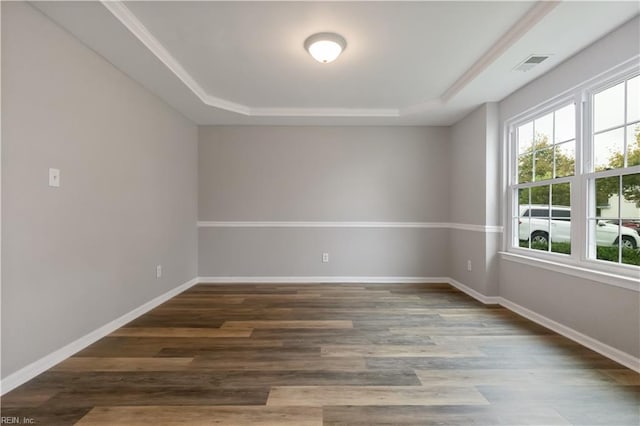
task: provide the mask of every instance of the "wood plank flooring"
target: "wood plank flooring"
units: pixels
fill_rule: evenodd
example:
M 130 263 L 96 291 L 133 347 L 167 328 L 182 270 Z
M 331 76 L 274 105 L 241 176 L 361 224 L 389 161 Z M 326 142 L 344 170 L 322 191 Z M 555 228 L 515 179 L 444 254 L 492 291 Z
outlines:
M 42 425 L 283 425 L 413 424 L 420 425 L 596 425 L 619 426 L 640 424 L 640 375 L 573 342 L 500 307 L 487 307 L 445 284 L 238 285 L 197 285 L 0 398 L 2 416 L 32 419 Z

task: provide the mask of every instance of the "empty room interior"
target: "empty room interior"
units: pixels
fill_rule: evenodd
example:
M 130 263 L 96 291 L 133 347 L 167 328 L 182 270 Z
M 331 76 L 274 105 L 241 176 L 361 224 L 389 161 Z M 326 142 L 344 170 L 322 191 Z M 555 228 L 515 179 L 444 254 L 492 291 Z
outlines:
M 2 1 L 1 6 L 1 64 L 1 424 L 82 425 L 401 425 L 640 425 L 640 4 L 636 1 Z

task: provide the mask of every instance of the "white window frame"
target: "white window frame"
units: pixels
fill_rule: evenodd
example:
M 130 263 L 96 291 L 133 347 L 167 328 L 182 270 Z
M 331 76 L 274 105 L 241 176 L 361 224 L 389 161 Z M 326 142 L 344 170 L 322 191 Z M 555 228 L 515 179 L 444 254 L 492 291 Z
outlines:
M 590 226 L 587 219 L 592 212 L 590 202 L 595 193 L 591 194 L 596 177 L 614 175 L 640 173 L 640 166 L 601 172 L 593 172 L 592 163 L 592 154 L 593 134 L 592 129 L 593 95 L 639 74 L 640 68 L 636 61 L 631 61 L 598 76 L 520 114 L 504 122 L 504 152 L 506 188 L 504 249 L 506 255 L 514 254 L 520 261 L 530 259 L 533 263 L 546 264 L 551 269 L 557 270 L 565 265 L 573 271 L 570 275 L 590 276 L 592 272 L 595 280 L 600 281 L 604 275 L 615 279 L 607 280 L 616 285 L 621 281 L 625 283 L 622 287 L 640 290 L 640 267 L 626 264 L 610 262 L 589 257 Z M 533 120 L 563 107 L 571 103 L 575 103 L 575 172 L 574 176 L 549 180 L 547 184 L 571 182 L 571 254 L 556 253 L 519 247 L 517 240 L 519 231 L 513 220 L 518 204 L 516 192 L 518 153 L 516 143 L 516 131 L 518 127 Z
M 589 144 L 584 144 L 588 154 L 584 160 L 583 165 L 584 169 L 581 178 L 586 197 L 586 206 L 584 210 L 586 217 L 583 221 L 587 228 L 585 234 L 587 238 L 585 255 L 582 260 L 590 265 L 614 272 L 618 269 L 623 272 L 627 270 L 638 273 L 639 267 L 620 263 L 615 263 L 595 258 L 594 246 L 589 243 L 595 239 L 593 230 L 589 225 L 588 220 L 595 217 L 594 209 L 596 204 L 593 200 L 595 196 L 595 179 L 600 178 L 640 173 L 640 165 L 598 172 L 594 171 L 593 156 L 592 152 L 594 131 L 593 126 L 593 99 L 596 94 L 632 78 L 640 75 L 640 70 L 636 69 L 620 73 L 612 77 L 603 79 L 585 88 L 585 105 L 583 117 L 584 125 L 584 132 L 588 137 Z M 625 88 L 624 123 L 622 127 L 625 140 L 624 149 L 625 153 L 627 149 L 626 137 L 627 115 L 627 101 Z M 604 132 L 610 129 L 605 129 L 599 132 Z M 609 268 L 612 264 L 616 268 Z M 618 237 L 621 238 L 620 231 Z

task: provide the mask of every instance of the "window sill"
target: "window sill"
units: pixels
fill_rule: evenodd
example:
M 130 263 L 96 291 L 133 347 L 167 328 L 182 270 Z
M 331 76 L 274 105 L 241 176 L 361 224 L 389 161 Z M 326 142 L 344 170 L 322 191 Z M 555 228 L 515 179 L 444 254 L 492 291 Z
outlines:
M 590 280 L 609 285 L 640 292 L 640 277 L 635 277 L 629 276 L 587 268 L 582 266 L 544 259 L 525 254 L 519 254 L 511 252 L 500 252 L 502 260 L 533 266 L 563 274 Z

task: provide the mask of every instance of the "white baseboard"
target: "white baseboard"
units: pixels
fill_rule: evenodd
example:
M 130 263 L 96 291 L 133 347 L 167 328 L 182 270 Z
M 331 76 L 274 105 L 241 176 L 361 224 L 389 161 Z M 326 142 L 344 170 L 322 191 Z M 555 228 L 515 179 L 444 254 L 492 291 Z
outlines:
M 221 277 L 217 276 L 215 277 L 198 277 L 199 283 L 204 284 L 217 284 L 224 283 L 228 284 L 243 283 L 251 284 L 254 283 L 269 283 L 274 284 L 283 283 L 297 283 L 301 284 L 314 283 L 449 283 L 449 277 L 409 277 L 403 276 L 399 277 L 379 276 L 278 276 L 241 276 Z
M 500 297 L 500 305 L 526 318 L 570 339 L 594 351 L 635 371 L 640 373 L 640 359 L 581 333 L 575 330 L 504 298 Z
M 597 340 L 522 306 L 504 298 L 499 296 L 486 296 L 459 282 L 449 277 L 448 283 L 481 302 L 485 304 L 498 304 L 524 317 L 580 344 L 598 353 L 635 371 L 640 372 L 640 359 Z
M 449 284 L 467 294 L 479 301 L 485 304 L 499 304 L 501 299 L 500 297 L 496 296 L 486 296 L 479 292 L 459 282 L 452 278 L 448 278 L 447 281 Z
M 0 381 L 0 396 L 19 386 L 71 356 L 131 321 L 198 283 L 198 278 L 195 278 L 159 296 L 95 330 L 42 358 L 13 373 Z

